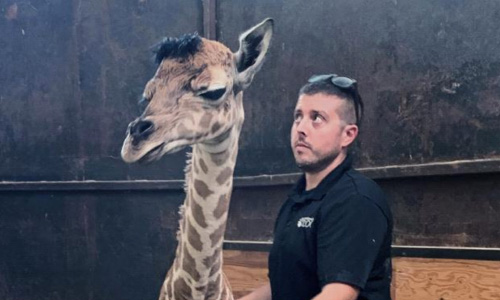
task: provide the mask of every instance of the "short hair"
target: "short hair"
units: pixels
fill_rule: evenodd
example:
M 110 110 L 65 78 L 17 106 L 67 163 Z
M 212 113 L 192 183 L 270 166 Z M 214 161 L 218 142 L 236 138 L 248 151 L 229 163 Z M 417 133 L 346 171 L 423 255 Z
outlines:
M 299 96 L 304 95 L 309 95 L 322 94 L 336 96 L 345 101 L 342 110 L 338 112 L 341 119 L 349 124 L 353 124 L 360 125 L 363 114 L 363 103 L 356 86 L 352 89 L 346 89 L 338 87 L 330 82 L 330 78 L 325 80 L 322 80 L 313 82 L 309 82 L 302 86 L 299 92 Z M 356 114 L 357 111 L 358 117 Z

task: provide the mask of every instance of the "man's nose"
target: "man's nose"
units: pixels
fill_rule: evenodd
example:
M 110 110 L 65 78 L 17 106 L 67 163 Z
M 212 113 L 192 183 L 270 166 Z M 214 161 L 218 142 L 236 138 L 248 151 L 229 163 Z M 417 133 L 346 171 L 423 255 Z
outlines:
M 302 120 L 295 122 L 295 130 L 299 135 L 303 135 L 306 136 L 308 131 L 308 126 L 306 121 L 305 120 Z

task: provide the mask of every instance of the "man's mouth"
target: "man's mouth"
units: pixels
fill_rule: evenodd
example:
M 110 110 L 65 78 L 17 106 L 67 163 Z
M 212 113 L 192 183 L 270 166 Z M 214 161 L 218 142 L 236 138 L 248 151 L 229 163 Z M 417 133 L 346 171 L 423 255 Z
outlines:
M 309 149 L 311 148 L 309 144 L 305 142 L 301 141 L 295 143 L 295 148 L 299 148 L 300 147 Z

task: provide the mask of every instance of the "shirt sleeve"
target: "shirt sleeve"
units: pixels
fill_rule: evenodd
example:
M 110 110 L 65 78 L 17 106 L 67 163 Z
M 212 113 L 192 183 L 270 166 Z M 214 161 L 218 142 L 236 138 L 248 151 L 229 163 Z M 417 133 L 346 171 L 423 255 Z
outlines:
M 328 199 L 321 211 L 317 234 L 317 253 L 318 277 L 322 287 L 329 283 L 340 282 L 352 285 L 362 289 L 364 288 L 384 239 L 388 226 L 387 220 L 381 209 L 370 199 L 361 195 L 356 195 L 341 201 L 332 201 Z

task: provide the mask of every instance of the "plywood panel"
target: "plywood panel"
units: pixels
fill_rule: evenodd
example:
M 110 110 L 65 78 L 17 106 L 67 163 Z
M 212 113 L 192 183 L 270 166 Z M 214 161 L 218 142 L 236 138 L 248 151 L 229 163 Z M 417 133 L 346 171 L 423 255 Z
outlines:
M 500 300 L 500 261 L 459 260 L 412 258 L 393 258 L 393 300 Z M 239 297 L 248 293 L 267 282 L 267 252 L 232 251 L 224 251 L 225 264 L 224 269 L 232 285 L 234 294 Z
M 420 300 L 425 299 L 448 300 L 496 300 L 500 299 L 500 262 L 486 261 L 460 260 L 410 258 L 409 258 L 395 258 L 394 261 L 393 283 L 397 300 Z
M 235 297 L 238 298 L 249 293 L 255 289 L 267 283 L 267 262 L 268 252 L 262 252 L 240 251 L 232 250 L 224 250 L 224 271 L 230 281 Z

